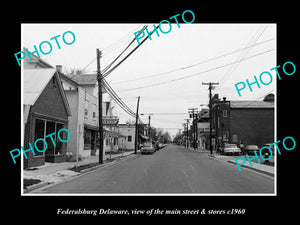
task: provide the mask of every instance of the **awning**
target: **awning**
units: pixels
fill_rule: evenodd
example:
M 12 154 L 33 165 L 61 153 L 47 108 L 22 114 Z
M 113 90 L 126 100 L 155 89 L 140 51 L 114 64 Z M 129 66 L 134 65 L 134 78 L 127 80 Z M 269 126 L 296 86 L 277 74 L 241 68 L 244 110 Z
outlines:
M 98 126 L 94 126 L 89 124 L 84 124 L 84 128 L 95 131 L 99 131 L 99 127 Z
M 139 134 L 139 135 L 141 138 L 146 140 L 150 138 L 149 137 Z

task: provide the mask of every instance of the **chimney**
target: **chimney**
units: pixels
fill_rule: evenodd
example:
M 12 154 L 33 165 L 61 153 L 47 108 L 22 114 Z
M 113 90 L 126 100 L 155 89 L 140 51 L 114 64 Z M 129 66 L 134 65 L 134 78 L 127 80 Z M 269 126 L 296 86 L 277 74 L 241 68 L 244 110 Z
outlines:
M 223 101 L 226 101 L 226 97 L 223 97 Z
M 57 70 L 62 73 L 62 65 L 56 65 L 56 70 Z

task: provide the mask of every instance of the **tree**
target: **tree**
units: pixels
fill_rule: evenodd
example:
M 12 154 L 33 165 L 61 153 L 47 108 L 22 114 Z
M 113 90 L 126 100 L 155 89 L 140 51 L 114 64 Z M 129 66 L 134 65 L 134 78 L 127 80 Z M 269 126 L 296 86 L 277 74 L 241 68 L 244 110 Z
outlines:
M 182 135 L 180 133 L 180 132 L 176 134 L 173 140 L 174 143 L 178 145 L 180 145 L 182 142 Z
M 74 67 L 69 69 L 65 69 L 64 71 L 64 75 L 65 74 L 70 77 L 72 78 L 73 77 L 77 75 L 85 74 L 83 73 L 86 72 L 82 69 L 74 68 Z

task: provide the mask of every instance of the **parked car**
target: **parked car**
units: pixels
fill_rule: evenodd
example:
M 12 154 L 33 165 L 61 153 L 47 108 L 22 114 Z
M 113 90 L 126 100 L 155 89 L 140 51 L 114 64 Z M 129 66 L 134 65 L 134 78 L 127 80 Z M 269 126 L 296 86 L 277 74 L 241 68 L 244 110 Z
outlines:
M 238 145 L 234 144 L 224 144 L 224 147 L 222 149 L 222 153 L 226 155 L 226 154 L 230 155 L 228 154 L 239 154 L 237 155 L 242 154 L 241 149 L 236 146 Z
M 146 144 L 145 142 L 141 148 L 141 154 L 153 154 L 155 151 L 155 149 L 151 142 L 146 142 Z
M 271 153 L 270 152 L 268 149 L 264 148 L 264 150 L 263 148 L 261 154 L 262 154 L 264 158 L 269 158 L 264 156 L 266 156 L 266 155 L 270 156 Z M 274 156 L 274 145 L 271 145 L 271 143 L 267 143 L 262 146 L 266 146 L 270 148 L 272 152 L 272 156 Z
M 259 149 L 257 145 L 248 145 L 243 148 L 244 153 L 250 155 L 248 154 L 253 154 L 254 156 L 254 151 L 258 151 L 255 153 L 259 154 Z

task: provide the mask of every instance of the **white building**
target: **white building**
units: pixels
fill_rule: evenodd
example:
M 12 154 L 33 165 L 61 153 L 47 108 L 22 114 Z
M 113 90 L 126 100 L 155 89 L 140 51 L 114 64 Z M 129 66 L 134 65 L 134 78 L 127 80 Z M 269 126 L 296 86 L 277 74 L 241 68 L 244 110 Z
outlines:
M 68 160 L 72 161 L 76 159 L 76 155 L 78 154 L 78 158 L 96 155 L 99 147 L 99 127 L 98 104 L 98 89 L 96 75 L 77 75 L 71 78 L 61 73 L 62 81 L 65 92 L 71 108 L 72 115 L 69 119 L 69 127 L 72 137 L 68 144 L 68 152 L 71 152 Z M 102 112 L 104 129 L 103 152 L 103 157 L 106 152 L 112 150 L 118 150 L 118 136 L 117 131 L 113 130 L 116 125 L 118 118 L 112 115 L 111 101 L 108 101 L 107 94 L 103 94 Z M 60 71 L 61 71 L 61 67 L 57 67 Z
M 125 136 L 125 141 L 124 145 L 125 149 L 130 150 L 134 150 L 135 138 L 135 125 L 125 124 L 120 124 L 118 125 L 119 131 L 119 133 L 124 136 Z M 120 142 L 119 144 L 121 144 Z

